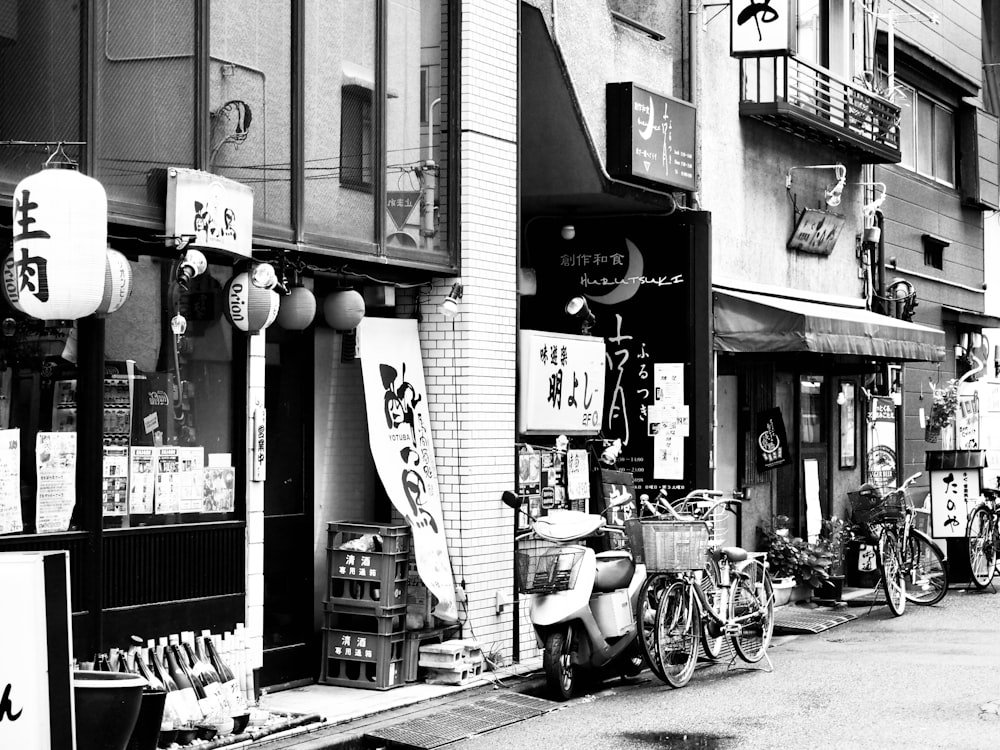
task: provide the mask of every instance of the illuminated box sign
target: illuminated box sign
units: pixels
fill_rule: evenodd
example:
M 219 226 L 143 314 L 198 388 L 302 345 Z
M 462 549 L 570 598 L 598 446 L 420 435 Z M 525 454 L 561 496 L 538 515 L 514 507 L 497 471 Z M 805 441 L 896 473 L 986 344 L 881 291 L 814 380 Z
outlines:
M 795 37 L 797 6 L 796 0 L 732 0 L 730 12 L 731 26 L 731 57 L 754 57 L 778 54 L 785 55 L 795 54 Z
M 210 173 L 192 169 L 170 168 L 167 172 L 167 199 L 165 229 L 168 236 L 192 238 L 189 246 L 205 249 L 214 250 L 245 258 L 251 257 L 253 222 L 253 193 L 251 188 L 238 182 Z
M 692 191 L 696 189 L 695 140 L 696 108 L 689 103 L 649 91 L 630 82 L 607 84 L 607 170 L 612 177 L 632 182 L 671 186 L 679 189 Z

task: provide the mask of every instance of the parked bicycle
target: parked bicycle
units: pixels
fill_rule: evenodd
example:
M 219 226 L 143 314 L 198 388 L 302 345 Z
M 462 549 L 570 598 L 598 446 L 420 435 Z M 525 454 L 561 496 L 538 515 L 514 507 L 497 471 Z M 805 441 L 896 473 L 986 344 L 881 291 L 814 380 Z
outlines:
M 882 495 L 871 484 L 850 495 L 854 520 L 864 529 L 864 534 L 876 547 L 880 584 L 885 592 L 887 603 L 894 616 L 902 616 L 908 600 L 920 605 L 932 605 L 941 601 L 948 592 L 948 573 L 944 555 L 939 546 L 925 533 L 913 526 L 918 512 L 909 497 L 909 488 L 922 473 L 918 472 L 907 479 L 899 486 Z
M 1000 546 L 1000 489 L 984 488 L 982 498 L 970 514 L 967 526 L 968 550 L 973 585 L 980 589 L 986 588 L 998 571 L 997 559 Z
M 655 503 L 642 496 L 642 516 L 627 523 L 634 555 L 639 549 L 647 567 L 647 580 L 640 592 L 637 616 L 642 628 L 640 644 L 651 671 L 672 687 L 682 687 L 691 679 L 696 665 L 700 645 L 707 659 L 714 661 L 720 658 L 724 639 L 728 636 L 736 653 L 747 663 L 757 663 L 765 656 L 773 631 L 773 591 L 769 575 L 761 559 L 751 559 L 743 548 L 723 546 L 718 529 L 718 511 L 741 502 L 733 498 L 720 499 L 722 492 L 697 489 L 672 505 L 662 491 Z

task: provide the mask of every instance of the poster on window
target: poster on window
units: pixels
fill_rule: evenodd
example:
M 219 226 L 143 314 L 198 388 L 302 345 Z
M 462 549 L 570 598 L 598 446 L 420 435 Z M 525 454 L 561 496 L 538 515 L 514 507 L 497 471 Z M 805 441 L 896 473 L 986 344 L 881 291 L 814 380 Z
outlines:
M 980 472 L 978 468 L 931 471 L 929 480 L 931 511 L 931 535 L 936 538 L 965 537 L 969 512 L 976 503 L 981 493 Z
M 758 471 L 770 470 L 787 464 L 791 461 L 791 457 L 782 416 L 780 408 L 776 407 L 758 412 L 756 423 L 756 451 Z
M 36 465 L 37 477 L 36 506 L 36 533 L 47 533 L 68 531 L 76 496 L 76 472 L 77 444 L 75 432 L 38 432 L 36 438 Z
M 21 508 L 20 480 L 21 476 L 20 463 L 20 429 L 5 429 L 0 431 L 0 534 L 19 533 L 23 530 Z
M 411 528 L 418 571 L 421 578 L 438 600 L 434 615 L 450 623 L 458 620 L 454 582 L 445 534 L 417 325 L 416 319 L 364 318 L 358 329 L 370 448 L 380 478 L 393 505 L 406 519 Z
M 868 452 L 866 457 L 867 481 L 882 491 L 896 487 L 898 474 L 896 436 L 896 406 L 891 396 L 872 396 L 868 424 Z
M 956 423 L 957 449 L 962 450 L 971 450 L 980 448 L 980 401 L 977 393 L 973 392 L 969 394 L 959 394 Z

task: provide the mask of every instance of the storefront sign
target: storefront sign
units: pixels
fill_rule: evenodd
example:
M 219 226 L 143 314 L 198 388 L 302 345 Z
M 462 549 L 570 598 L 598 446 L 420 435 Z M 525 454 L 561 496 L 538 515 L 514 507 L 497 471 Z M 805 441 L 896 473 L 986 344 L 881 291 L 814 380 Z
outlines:
M 0 748 L 44 748 L 54 750 L 68 750 L 76 747 L 74 735 L 75 720 L 71 676 L 71 624 L 70 620 L 68 552 L 0 552 L 0 586 L 4 599 L 4 613 L 0 620 Z
M 757 465 L 759 471 L 770 470 L 788 464 L 791 458 L 780 408 L 772 408 L 758 413 L 756 423 Z
M 690 103 L 652 92 L 633 83 L 608 83 L 606 88 L 607 126 L 607 167 L 610 175 L 619 179 L 668 185 L 684 190 L 696 190 L 695 139 L 696 108 Z
M 979 397 L 975 391 L 970 394 L 960 394 L 958 400 L 957 417 L 956 421 L 957 449 L 962 450 L 978 449 L 980 445 L 980 406 Z
M 594 435 L 600 431 L 603 415 L 605 378 L 605 346 L 603 340 L 595 337 L 526 330 L 521 330 L 520 338 L 518 432 L 528 435 Z
M 751 57 L 775 54 L 795 54 L 795 43 L 796 5 L 795 0 L 732 0 L 730 12 L 731 22 L 731 57 Z
M 931 535 L 936 538 L 959 537 L 966 537 L 968 515 L 976 503 L 981 493 L 980 470 L 975 468 L 931 471 L 929 480 L 931 511 Z
M 258 404 L 253 413 L 253 446 L 252 481 L 266 481 L 266 409 Z
M 805 209 L 801 214 L 795 229 L 787 245 L 788 249 L 825 256 L 831 254 L 845 224 L 845 216 L 813 209 Z
M 454 580 L 449 559 L 441 508 L 441 501 L 427 403 L 427 397 L 416 321 L 411 319 L 365 318 L 358 327 L 370 446 L 378 473 L 393 505 L 406 519 L 411 528 L 419 576 L 439 600 L 434 612 L 437 617 L 450 622 L 458 621 Z
M 867 458 L 867 481 L 882 491 L 894 488 L 897 482 L 898 471 L 897 462 L 895 405 L 891 396 L 872 396 L 871 409 L 868 422 L 869 433 L 867 443 L 869 447 Z
M 191 237 L 190 246 L 215 250 L 246 258 L 251 256 L 253 221 L 253 192 L 251 188 L 238 182 L 210 173 L 192 169 L 170 168 L 167 173 L 167 200 L 165 224 L 166 234 L 173 237 Z

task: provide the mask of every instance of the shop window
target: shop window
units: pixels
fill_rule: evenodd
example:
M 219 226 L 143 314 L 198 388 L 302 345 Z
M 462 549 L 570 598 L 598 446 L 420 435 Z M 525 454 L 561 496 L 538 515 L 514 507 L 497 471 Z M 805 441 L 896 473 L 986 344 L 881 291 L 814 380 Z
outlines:
M 947 186 L 955 186 L 955 122 L 954 111 L 914 88 L 897 82 L 897 89 L 901 97 L 900 146 L 902 158 L 899 165 Z
M 823 393 L 824 377 L 814 375 L 803 377 L 800 381 L 800 442 L 805 443 L 823 443 L 826 439 L 826 426 L 824 422 Z

